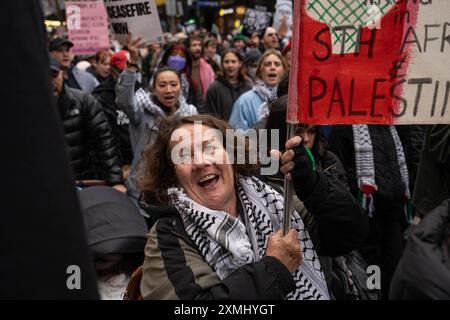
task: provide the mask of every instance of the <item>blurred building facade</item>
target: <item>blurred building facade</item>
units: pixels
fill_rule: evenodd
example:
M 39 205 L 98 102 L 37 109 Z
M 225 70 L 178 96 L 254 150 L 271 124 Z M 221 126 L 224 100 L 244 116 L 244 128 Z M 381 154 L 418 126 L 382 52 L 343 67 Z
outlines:
M 217 30 L 222 34 L 232 32 L 234 29 L 239 28 L 244 17 L 246 9 L 252 1 L 246 0 L 226 0 L 216 1 L 194 0 L 156 0 L 156 2 L 163 30 L 167 32 L 176 32 L 189 21 L 190 22 L 194 21 L 198 28 L 205 28 L 208 30 Z M 40 0 L 43 11 L 46 18 L 46 24 L 48 31 L 63 33 L 65 24 L 65 0 Z

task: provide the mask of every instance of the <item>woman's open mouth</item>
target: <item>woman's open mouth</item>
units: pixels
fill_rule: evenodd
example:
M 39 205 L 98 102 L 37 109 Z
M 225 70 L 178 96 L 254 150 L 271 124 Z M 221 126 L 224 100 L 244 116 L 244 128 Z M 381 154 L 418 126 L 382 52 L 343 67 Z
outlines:
M 198 184 L 203 188 L 211 188 L 215 186 L 219 179 L 219 176 L 215 174 L 210 174 L 208 175 L 203 177 L 199 180 Z
M 164 99 L 165 101 L 170 102 L 174 101 L 175 100 L 175 96 L 165 96 Z
M 268 76 L 269 80 L 273 81 L 277 81 L 278 77 L 279 76 L 275 73 L 272 73 L 268 74 Z

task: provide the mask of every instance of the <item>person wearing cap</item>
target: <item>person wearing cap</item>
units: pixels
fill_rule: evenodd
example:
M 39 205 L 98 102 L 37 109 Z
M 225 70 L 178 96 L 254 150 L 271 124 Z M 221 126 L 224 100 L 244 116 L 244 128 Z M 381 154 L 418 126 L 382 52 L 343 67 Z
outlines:
M 122 109 L 117 105 L 115 89 L 119 76 L 126 67 L 126 64 L 129 58 L 129 53 L 125 49 L 112 55 L 109 61 L 110 69 L 110 75 L 95 88 L 92 94 L 97 100 L 101 104 L 102 108 L 111 127 L 114 138 L 119 148 L 120 156 L 120 162 L 125 176 L 132 161 L 133 155 L 130 139 L 129 128 L 129 119 Z M 141 87 L 138 81 L 135 85 L 136 90 Z
M 48 50 L 51 57 L 59 62 L 64 75 L 64 83 L 68 85 L 69 87 L 91 93 L 94 89 L 99 83 L 95 77 L 89 73 L 85 71 L 81 70 L 77 68 L 73 65 L 73 55 L 71 49 L 73 47 L 73 43 L 66 39 L 60 38 L 54 38 L 49 43 Z
M 240 52 L 244 52 L 245 51 L 246 43 L 246 37 L 242 34 L 235 34 L 233 38 L 233 47 L 240 51 Z
M 126 192 L 126 188 L 123 184 L 123 179 L 122 170 L 120 166 L 119 152 L 115 142 L 109 125 L 100 105 L 91 94 L 70 87 L 64 83 L 63 69 L 58 61 L 52 58 L 50 58 L 50 67 L 52 75 L 53 94 L 56 99 L 56 103 L 61 119 L 73 173 L 76 180 L 83 180 L 100 179 L 105 180 L 107 184 L 122 192 Z M 100 167 L 101 168 L 97 168 L 93 161 L 93 154 Z

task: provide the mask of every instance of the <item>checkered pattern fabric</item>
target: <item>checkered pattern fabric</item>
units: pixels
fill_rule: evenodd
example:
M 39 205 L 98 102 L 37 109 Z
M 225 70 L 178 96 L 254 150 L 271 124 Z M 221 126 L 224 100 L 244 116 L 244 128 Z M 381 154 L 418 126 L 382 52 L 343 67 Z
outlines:
M 359 45 L 357 44 L 358 38 L 358 28 L 371 24 L 374 19 L 380 18 L 386 14 L 396 3 L 392 0 L 308 0 L 306 6 L 306 10 L 309 16 L 316 20 L 324 23 L 328 25 L 332 33 L 333 45 L 333 53 L 348 53 L 357 52 Z M 357 29 L 334 30 L 332 29 L 339 26 L 353 26 Z M 343 46 L 342 41 L 346 41 Z

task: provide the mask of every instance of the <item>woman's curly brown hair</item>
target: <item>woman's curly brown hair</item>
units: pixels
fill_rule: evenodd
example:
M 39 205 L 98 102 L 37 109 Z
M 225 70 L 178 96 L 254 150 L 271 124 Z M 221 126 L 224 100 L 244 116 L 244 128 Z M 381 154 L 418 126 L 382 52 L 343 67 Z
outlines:
M 171 187 L 177 186 L 177 180 L 174 165 L 171 158 L 171 136 L 174 131 L 184 125 L 199 122 L 203 125 L 213 129 L 218 129 L 222 134 L 224 140 L 226 136 L 226 130 L 231 128 L 228 123 L 209 115 L 198 115 L 183 117 L 176 115 L 162 118 L 159 122 L 159 133 L 154 143 L 150 148 L 143 152 L 139 167 L 138 187 L 143 193 L 143 200 L 149 203 L 160 205 L 168 205 L 167 189 Z M 233 139 L 233 147 L 228 146 L 233 152 L 234 159 L 237 159 L 238 154 L 245 153 L 245 160 L 249 159 L 249 150 L 255 146 L 246 138 L 243 150 L 243 146 L 236 142 L 237 139 Z M 259 158 L 256 164 L 232 164 L 234 172 L 245 176 L 254 175 L 259 167 Z M 225 140 L 222 142 L 225 149 L 227 148 Z

